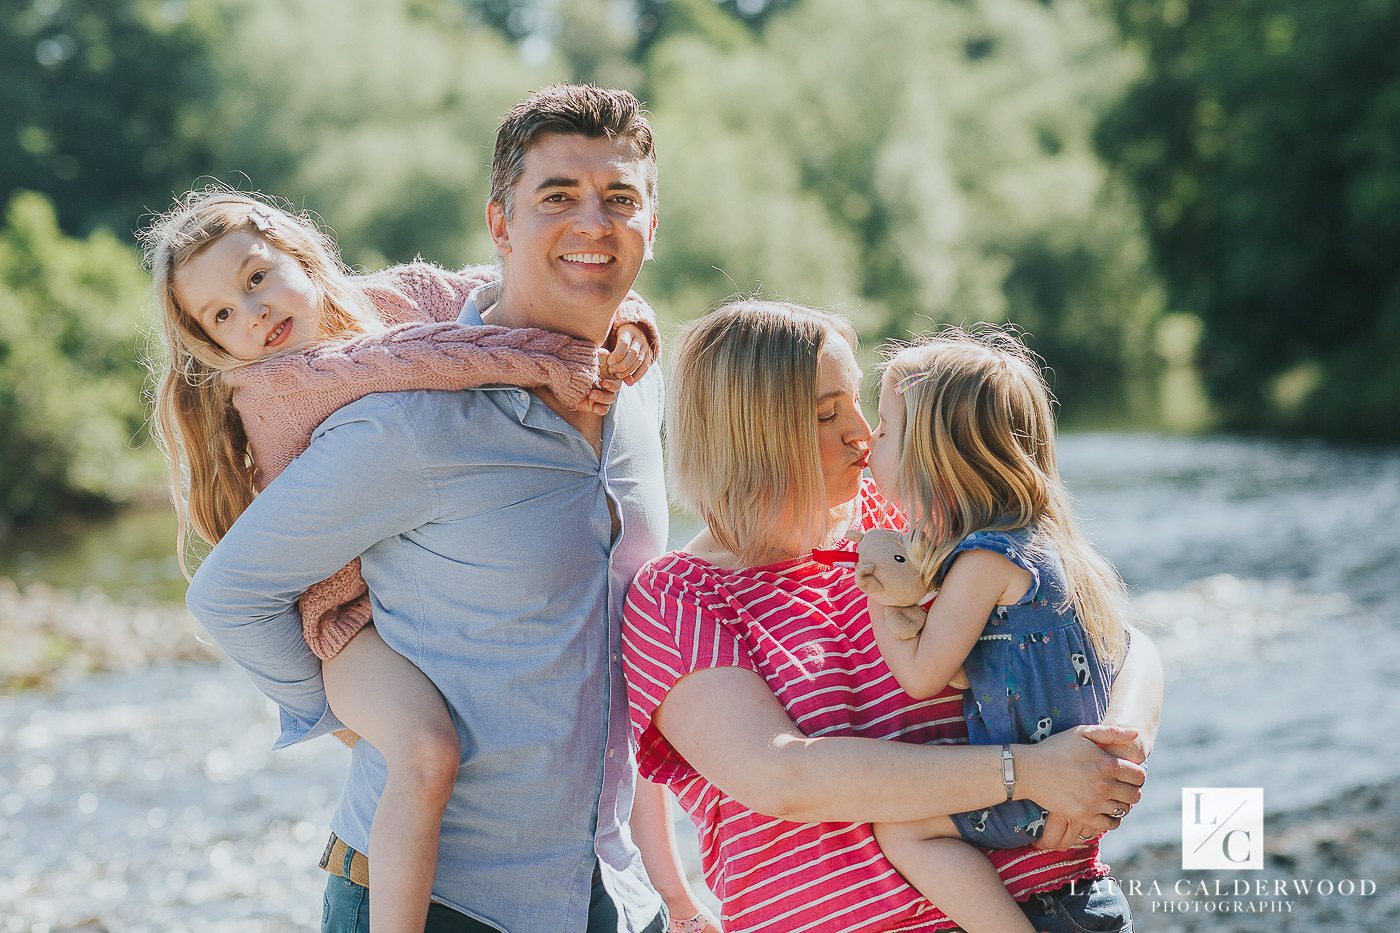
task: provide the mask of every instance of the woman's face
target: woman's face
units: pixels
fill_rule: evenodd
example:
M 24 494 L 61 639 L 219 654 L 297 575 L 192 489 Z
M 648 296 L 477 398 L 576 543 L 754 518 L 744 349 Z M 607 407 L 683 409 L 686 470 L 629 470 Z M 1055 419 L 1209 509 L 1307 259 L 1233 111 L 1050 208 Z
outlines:
M 825 486 L 828 507 L 834 507 L 850 501 L 858 493 L 862 472 L 867 464 L 871 429 L 860 409 L 859 389 L 862 375 L 850 346 L 837 333 L 828 336 L 818 362 L 816 414 L 821 468 Z

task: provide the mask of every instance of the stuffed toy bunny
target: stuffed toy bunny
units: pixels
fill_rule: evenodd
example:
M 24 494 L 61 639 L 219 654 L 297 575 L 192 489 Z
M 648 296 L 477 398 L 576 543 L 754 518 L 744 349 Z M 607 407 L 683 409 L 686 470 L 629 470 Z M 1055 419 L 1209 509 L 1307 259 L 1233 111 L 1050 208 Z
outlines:
M 908 538 L 903 534 L 889 529 L 876 528 L 866 532 L 850 531 L 848 538 L 857 543 L 856 580 L 858 587 L 874 602 L 885 608 L 883 615 L 887 626 L 900 639 L 911 639 L 918 635 L 926 622 L 927 614 L 926 604 L 937 593 L 926 586 L 909 554 Z
M 927 589 L 910 555 L 907 535 L 892 530 L 877 528 L 863 533 L 857 530 L 850 531 L 846 537 L 857 543 L 856 580 L 858 586 L 873 604 L 871 613 L 874 624 L 885 624 L 895 636 L 903 640 L 916 637 L 927 622 L 928 604 L 938 591 Z M 966 674 L 960 669 L 949 683 L 959 689 L 968 689 Z

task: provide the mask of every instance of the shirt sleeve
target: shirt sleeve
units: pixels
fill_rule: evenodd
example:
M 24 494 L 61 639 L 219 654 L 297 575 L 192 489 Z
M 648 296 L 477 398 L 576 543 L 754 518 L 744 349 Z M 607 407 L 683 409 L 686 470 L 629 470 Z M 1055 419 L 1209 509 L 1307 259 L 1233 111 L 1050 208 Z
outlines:
M 304 640 L 296 601 L 302 592 L 378 542 L 427 523 L 433 515 L 431 491 L 419 465 L 415 440 L 399 408 L 386 397 L 374 396 L 337 411 L 318 430 L 309 449 L 254 501 L 202 563 L 185 598 L 191 612 L 220 646 L 280 708 L 281 732 L 275 747 L 281 747 L 340 728 L 326 701 L 319 662 Z
M 696 773 L 652 724 L 653 715 L 677 682 L 686 675 L 706 668 L 733 667 L 760 672 L 738 633 L 737 615 L 716 606 L 716 597 L 701 597 L 702 590 L 714 591 L 700 582 L 708 575 L 696 567 L 677 567 L 675 557 L 664 557 L 640 571 L 629 592 L 623 615 L 623 665 L 627 683 L 633 738 L 638 747 L 639 771 L 650 780 L 668 784 Z M 684 569 L 696 575 L 691 580 L 675 571 Z M 669 561 L 673 569 L 662 568 Z

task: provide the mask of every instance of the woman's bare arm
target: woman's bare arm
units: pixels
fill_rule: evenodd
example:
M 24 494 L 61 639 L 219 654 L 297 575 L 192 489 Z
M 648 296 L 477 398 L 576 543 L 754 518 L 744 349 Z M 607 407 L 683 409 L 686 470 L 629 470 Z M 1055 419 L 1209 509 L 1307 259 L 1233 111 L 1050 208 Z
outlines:
M 756 812 L 793 821 L 900 822 L 988 807 L 1005 800 L 999 746 L 926 746 L 866 738 L 804 736 L 757 673 L 737 668 L 714 668 L 694 672 L 678 681 L 654 715 L 654 722 L 673 747 L 709 781 Z M 1080 726 L 1035 745 L 1016 745 L 1017 799 L 1032 798 L 1049 809 L 1072 815 L 1079 823 L 1106 830 L 1119 822 L 1107 816 L 1114 808 L 1138 801 L 1143 772 L 1139 765 L 1116 759 L 1093 743 L 1131 742 L 1132 730 L 1101 726 Z

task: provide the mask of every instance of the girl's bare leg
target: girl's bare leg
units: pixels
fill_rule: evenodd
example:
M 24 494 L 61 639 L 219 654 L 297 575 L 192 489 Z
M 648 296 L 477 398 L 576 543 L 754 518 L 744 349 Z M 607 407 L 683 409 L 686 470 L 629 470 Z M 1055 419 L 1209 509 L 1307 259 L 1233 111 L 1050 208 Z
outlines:
M 922 821 L 891 824 L 874 824 L 875 835 L 886 856 L 910 884 L 968 933 L 1034 933 L 1034 928 L 1009 894 L 992 864 L 982 852 L 962 840 L 952 820 L 945 816 Z
M 387 779 L 372 825 L 368 854 L 371 869 L 370 918 L 372 933 L 420 933 L 424 929 L 435 873 L 441 817 L 453 790 L 460 759 L 459 740 L 442 696 L 422 672 L 383 641 L 372 626 L 365 627 L 332 659 L 322 665 L 328 703 L 339 719 L 381 753 L 387 764 Z

